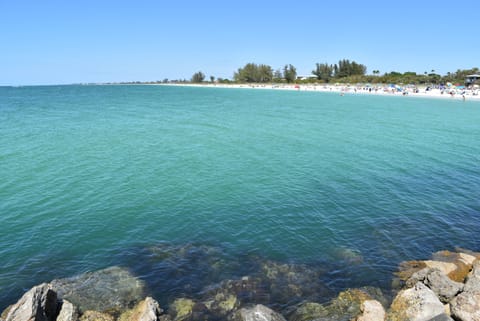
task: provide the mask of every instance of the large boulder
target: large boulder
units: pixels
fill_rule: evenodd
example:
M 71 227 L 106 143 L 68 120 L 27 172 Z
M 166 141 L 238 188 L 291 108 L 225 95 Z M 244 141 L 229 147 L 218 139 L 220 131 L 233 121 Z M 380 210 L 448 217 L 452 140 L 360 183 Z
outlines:
M 372 296 L 364 290 L 360 289 L 347 289 L 347 290 L 340 292 L 339 295 L 327 304 L 322 304 L 311 302 L 307 302 L 299 305 L 290 315 L 289 320 L 296 321 L 307 321 L 311 320 L 322 321 L 349 321 L 357 317 L 362 314 L 361 308 L 365 301 L 372 300 Z
M 132 307 L 145 297 L 145 286 L 144 282 L 134 276 L 126 269 L 119 267 L 112 267 L 94 272 L 90 272 L 69 278 L 55 280 L 51 282 L 51 286 L 58 294 L 59 298 L 67 300 L 77 306 L 81 314 L 88 310 L 118 314 Z
M 427 266 L 432 268 L 436 267 L 441 269 L 442 265 L 437 262 L 442 262 L 445 269 L 444 273 L 451 279 L 458 282 L 463 282 L 468 274 L 471 270 L 474 262 L 477 258 L 473 253 L 452 252 L 448 251 L 440 251 L 432 254 L 432 261 L 427 261 Z M 454 268 L 450 265 L 453 264 Z M 436 266 L 431 265 L 435 264 Z
M 401 287 L 406 284 L 407 287 L 411 287 L 424 278 L 426 273 L 430 270 L 436 269 L 447 276 L 452 280 L 458 282 L 463 282 L 470 271 L 471 271 L 474 261 L 480 258 L 480 254 L 473 252 L 467 252 L 464 250 L 460 249 L 458 250 L 463 252 L 440 251 L 433 254 L 431 259 L 422 261 L 410 261 L 402 262 L 399 266 L 398 272 L 395 273 L 397 278 L 393 280 L 394 288 Z
M 448 303 L 452 299 L 463 289 L 464 285 L 463 283 L 453 281 L 444 274 L 438 270 L 434 269 L 429 272 L 426 276 L 424 283 L 437 295 L 441 302 Z
M 286 321 L 284 317 L 278 313 L 260 304 L 253 307 L 243 308 L 237 311 L 232 317 L 232 321 Z
M 427 321 L 436 317 L 444 313 L 445 309 L 443 305 L 433 291 L 419 281 L 414 287 L 400 291 L 393 301 L 386 319 L 392 321 Z
M 194 309 L 196 302 L 190 299 L 186 298 L 180 298 L 176 300 L 170 305 L 169 309 L 169 313 L 173 320 L 177 321 L 181 321 L 190 319 L 192 317 Z
M 157 301 L 150 297 L 147 297 L 136 305 L 134 308 L 123 313 L 117 321 L 155 321 L 159 320 L 159 317 L 163 311 L 160 307 Z
M 57 294 L 52 289 L 49 284 L 44 283 L 34 287 L 24 294 L 20 300 L 17 303 L 10 307 L 8 313 L 6 314 L 5 321 L 55 321 L 57 314 Z
M 451 303 L 451 311 L 453 316 L 457 319 L 461 321 L 480 321 L 480 263 L 478 260 L 474 265 L 473 269 L 466 282 L 464 287 L 464 291 L 454 298 Z
M 77 321 L 79 317 L 78 309 L 71 303 L 67 300 L 63 300 L 63 302 L 61 302 L 61 305 L 59 313 L 57 318 L 56 321 Z
M 357 317 L 356 321 L 384 321 L 385 317 L 385 311 L 381 303 L 375 300 L 367 300 L 362 303 L 361 308 L 362 313 L 361 315 Z

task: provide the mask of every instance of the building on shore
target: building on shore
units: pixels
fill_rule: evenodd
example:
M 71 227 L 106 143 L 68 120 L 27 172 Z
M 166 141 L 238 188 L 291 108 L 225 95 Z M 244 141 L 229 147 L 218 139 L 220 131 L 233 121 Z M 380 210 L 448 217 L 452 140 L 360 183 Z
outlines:
M 467 75 L 465 79 L 465 86 L 469 87 L 470 86 L 477 84 L 480 84 L 480 75 L 478 74 L 474 74 L 470 75 Z

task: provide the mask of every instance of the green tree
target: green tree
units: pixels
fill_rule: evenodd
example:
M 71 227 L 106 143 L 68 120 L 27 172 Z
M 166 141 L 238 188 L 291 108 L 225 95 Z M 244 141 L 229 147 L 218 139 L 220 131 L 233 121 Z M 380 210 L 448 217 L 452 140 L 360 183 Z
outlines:
M 210 81 L 212 84 L 215 80 L 215 77 L 214 76 L 210 76 Z
M 334 72 L 334 68 L 333 66 L 328 64 L 329 63 L 323 63 L 321 64 L 317 63 L 316 65 L 316 69 L 312 71 L 312 74 L 316 76 L 318 80 L 322 80 L 326 83 L 328 83 L 332 77 Z
M 273 77 L 273 81 L 276 82 L 281 82 L 283 79 L 283 74 L 281 70 L 282 69 L 278 69 L 274 71 Z
M 285 65 L 283 75 L 284 73 L 284 77 L 287 82 L 287 83 L 291 83 L 295 82 L 297 75 L 296 69 L 293 65 L 289 64 L 290 65 Z
M 204 81 L 205 77 L 205 75 L 200 71 L 194 74 L 193 75 L 191 79 L 191 82 L 194 83 L 200 83 Z
M 354 61 L 351 62 L 347 59 L 343 59 L 338 62 L 338 67 L 336 64 L 334 69 L 335 71 L 334 76 L 337 78 L 350 77 L 348 76 L 358 75 L 362 76 L 365 75 L 367 69 L 365 65 L 357 63 Z
M 258 65 L 253 63 L 247 63 L 243 68 L 239 68 L 234 74 L 234 80 L 238 82 L 257 83 L 263 83 L 272 81 L 273 77 L 273 71 L 271 67 L 267 65 L 262 64 Z

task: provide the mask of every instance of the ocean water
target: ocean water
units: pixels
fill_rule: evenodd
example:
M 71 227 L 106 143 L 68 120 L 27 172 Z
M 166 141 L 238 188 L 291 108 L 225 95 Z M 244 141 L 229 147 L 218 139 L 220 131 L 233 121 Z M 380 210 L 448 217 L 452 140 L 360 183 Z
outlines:
M 352 286 L 372 285 L 388 290 L 393 272 L 400 261 L 427 258 L 432 252 L 459 247 L 480 251 L 480 103 L 467 101 L 375 96 L 265 90 L 139 86 L 60 86 L 0 88 L 0 296 L 0 310 L 17 300 L 25 290 L 36 284 L 114 265 L 126 266 L 136 272 L 155 290 L 156 285 L 169 283 L 149 268 L 147 249 L 160 245 L 172 248 L 186 246 L 212 247 L 240 267 L 232 275 L 243 273 L 250 261 L 245 257 L 256 257 L 281 262 L 320 266 L 326 271 L 322 280 L 333 292 Z M 175 280 L 177 286 L 161 288 L 162 293 L 181 294 L 181 280 Z M 190 278 L 206 266 L 192 263 L 188 267 Z

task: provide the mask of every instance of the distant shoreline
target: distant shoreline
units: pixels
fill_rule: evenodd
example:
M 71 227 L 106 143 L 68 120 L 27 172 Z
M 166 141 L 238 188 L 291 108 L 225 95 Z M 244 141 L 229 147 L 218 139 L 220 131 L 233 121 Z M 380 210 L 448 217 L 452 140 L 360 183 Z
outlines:
M 480 101 L 480 89 L 471 90 L 469 89 L 447 88 L 443 89 L 435 88 L 431 88 L 427 86 L 408 87 L 402 88 L 397 86 L 377 85 L 346 85 L 342 84 L 336 85 L 325 84 L 317 85 L 310 84 L 306 85 L 292 84 L 196 84 L 188 83 L 184 84 L 174 83 L 169 84 L 146 84 L 149 85 L 189 87 L 210 88 L 245 89 L 255 89 L 272 90 L 295 91 L 324 92 L 338 93 L 340 95 L 370 95 L 393 96 L 415 97 L 434 98 L 461 100 L 469 100 Z

